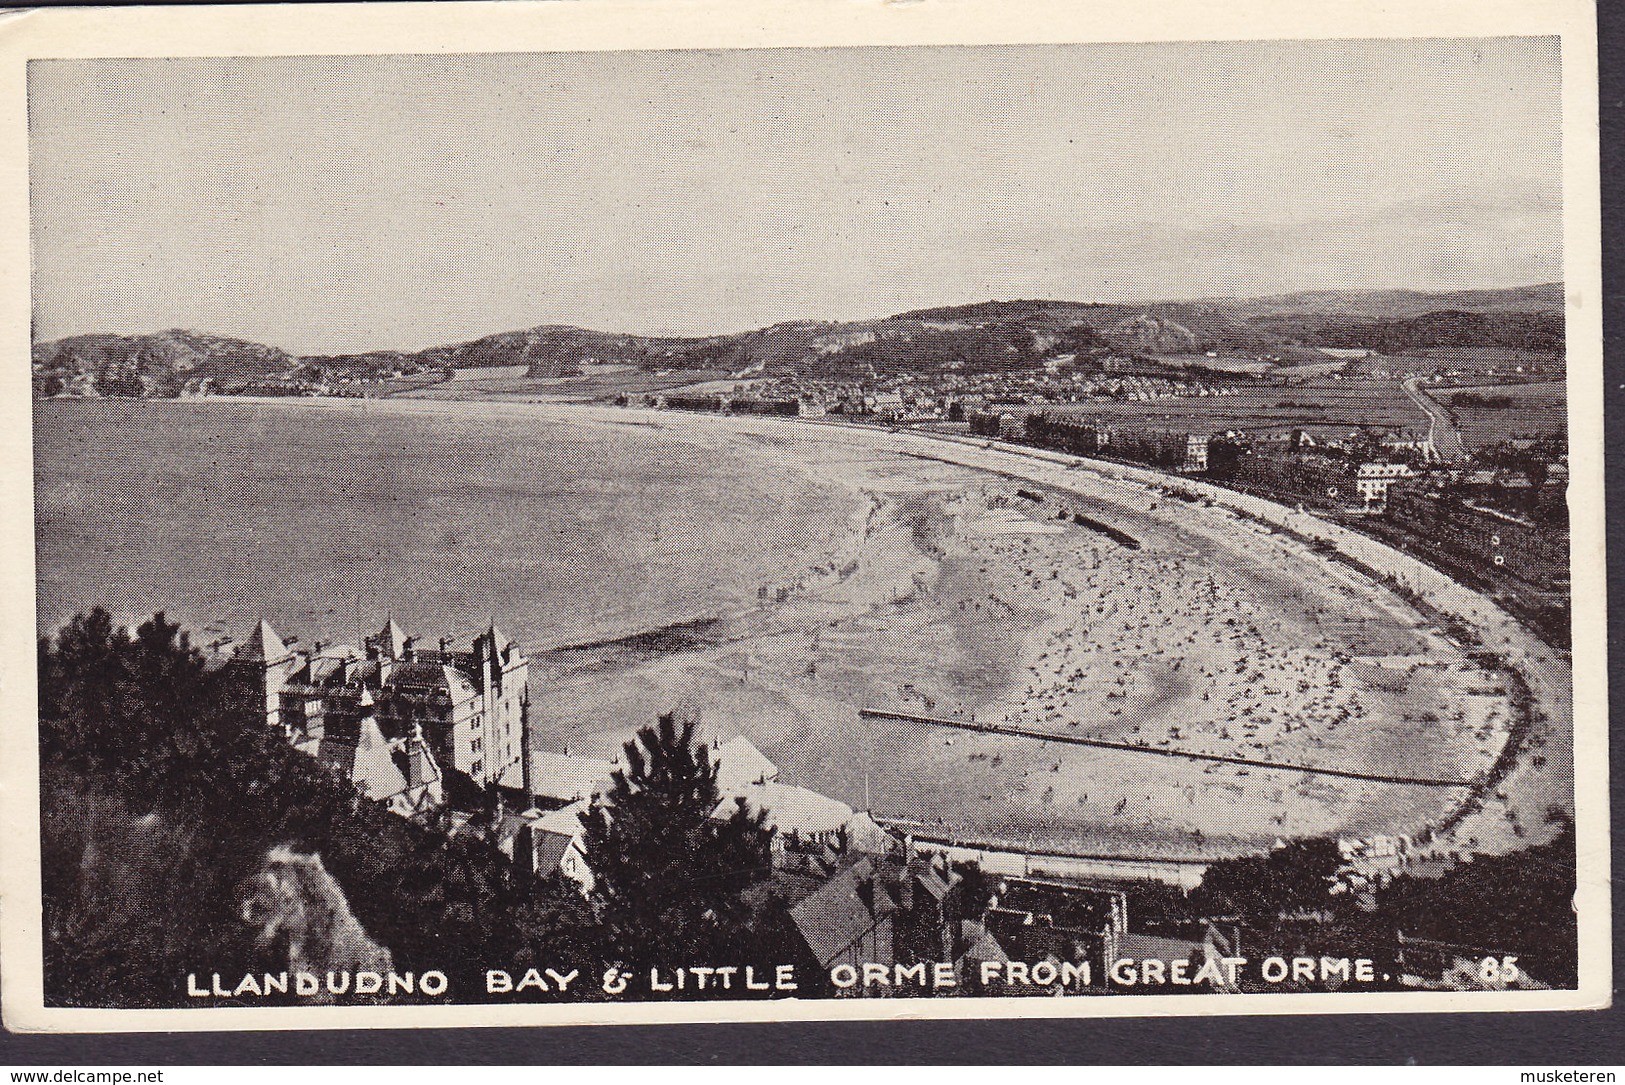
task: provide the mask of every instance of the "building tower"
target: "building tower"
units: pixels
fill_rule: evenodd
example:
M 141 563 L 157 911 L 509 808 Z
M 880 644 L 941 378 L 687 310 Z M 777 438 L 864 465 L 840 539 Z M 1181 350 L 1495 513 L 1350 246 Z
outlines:
M 281 710 L 281 693 L 302 662 L 295 651 L 289 648 L 266 621 L 261 620 L 249 640 L 239 647 L 232 657 L 231 665 L 255 693 L 257 703 L 263 705 L 266 722 L 271 727 L 285 730 Z

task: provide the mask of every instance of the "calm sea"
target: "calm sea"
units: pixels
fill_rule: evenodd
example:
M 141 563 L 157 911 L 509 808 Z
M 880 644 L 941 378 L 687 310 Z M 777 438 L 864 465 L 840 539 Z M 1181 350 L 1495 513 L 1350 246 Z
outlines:
M 529 649 L 602 638 L 725 611 L 754 601 L 758 587 L 816 564 L 833 549 L 853 502 L 747 438 L 717 438 L 641 425 L 561 420 L 558 413 L 476 404 L 330 405 L 204 401 L 57 401 L 34 406 L 38 625 L 46 631 L 94 604 L 130 621 L 162 609 L 205 642 L 244 635 L 262 615 L 285 635 L 354 641 L 392 614 L 411 634 L 462 637 L 493 619 Z

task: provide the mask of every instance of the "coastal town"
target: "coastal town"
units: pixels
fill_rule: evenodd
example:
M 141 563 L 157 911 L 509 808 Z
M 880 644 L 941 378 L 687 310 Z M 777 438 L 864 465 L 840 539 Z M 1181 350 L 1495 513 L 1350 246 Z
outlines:
M 1303 982 L 1379 985 L 1371 958 L 1352 971 L 1349 961 L 1258 951 L 1236 915 L 1194 907 L 1170 916 L 1167 900 L 1189 890 L 1104 878 L 1046 870 L 1044 856 L 969 849 L 917 838 L 909 829 L 782 779 L 780 769 L 743 736 L 702 735 L 722 799 L 710 817 L 724 823 L 744 810 L 759 811 L 770 840 L 771 867 L 746 893 L 753 906 L 786 908 L 790 939 L 775 948 L 791 972 L 817 980 L 776 990 L 824 989 L 833 995 L 1147 993 L 1175 985 L 1221 992 L 1260 991 Z M 494 845 L 522 879 L 559 879 L 589 897 L 596 882 L 585 837 L 589 808 L 602 803 L 627 761 L 535 748 L 529 730 L 529 659 L 493 625 L 460 651 L 446 639 L 427 649 L 392 619 L 357 647 L 317 641 L 308 650 L 284 639 L 263 621 L 236 647 L 222 646 L 211 661 L 263 708 L 265 725 L 369 802 L 434 831 Z M 1423 849 L 1409 836 L 1339 839 L 1327 865 L 1330 894 L 1364 898 L 1423 865 Z M 1388 987 L 1449 988 L 1474 975 L 1488 949 L 1413 939 L 1372 945 Z M 491 994 L 516 992 L 513 975 L 491 972 L 506 979 Z M 1257 959 L 1248 970 L 1243 938 Z M 1339 969 L 1331 976 L 1308 973 L 1324 966 Z M 551 991 L 538 974 L 531 988 Z
M 952 515 L 988 537 L 969 552 L 1031 579 L 1032 605 L 1063 613 L 1081 602 L 1110 639 L 1081 638 L 1064 618 L 1031 643 L 1026 693 L 1001 710 L 943 706 L 910 681 L 858 715 L 913 727 L 977 732 L 970 762 L 1029 764 L 1015 749 L 1071 743 L 1138 756 L 1185 758 L 1233 773 L 1303 774 L 1277 813 L 1274 848 L 1213 853 L 1222 800 L 1183 823 L 1163 802 L 1196 796 L 1189 774 L 1144 773 L 1145 808 L 1103 796 L 1063 757 L 1038 792 L 1022 781 L 1006 799 L 1125 827 L 1166 823 L 1185 844 L 1126 850 L 1069 844 L 1065 817 L 1018 840 L 967 828 L 1001 809 L 995 793 L 963 796 L 966 824 L 896 813 L 894 795 L 834 798 L 798 764 L 782 770 L 723 711 L 698 734 L 716 778 L 715 825 L 759 816 L 771 861 L 739 898 L 751 913 L 783 918 L 770 945 L 831 995 L 929 993 L 1150 993 L 1168 985 L 1165 962 L 1179 961 L 1211 991 L 1271 990 L 1293 979 L 1231 967 L 1262 945 L 1283 962 L 1308 946 L 1349 938 L 1347 916 L 1381 915 L 1393 888 L 1472 869 L 1484 830 L 1459 829 L 1485 800 L 1505 806 L 1494 832 L 1529 830 L 1529 806 L 1504 799 L 1505 779 L 1531 751 L 1519 668 L 1488 656 L 1451 681 L 1429 677 L 1426 643 L 1393 688 L 1437 689 L 1417 733 L 1442 720 L 1477 750 L 1450 774 L 1421 777 L 1390 758 L 1410 747 L 1381 702 L 1394 679 L 1367 676 L 1347 651 L 1305 652 L 1282 642 L 1252 598 L 1211 575 L 1192 577 L 1164 540 L 1130 566 L 1103 566 L 1104 555 L 1138 553 L 1143 529 L 1053 484 L 1027 486 L 960 489 Z M 57 361 L 36 362 L 36 391 L 54 401 L 132 395 L 185 400 L 346 400 L 425 407 L 459 390 L 605 408 L 810 427 L 811 434 L 905 437 L 1109 477 L 1122 470 L 1148 472 L 1138 486 L 1187 525 L 1260 498 L 1274 511 L 1255 525 L 1320 559 L 1340 561 L 1384 583 L 1444 631 L 1443 651 L 1471 650 L 1484 635 L 1437 608 L 1418 578 L 1377 569 L 1293 518 L 1349 530 L 1482 592 L 1560 650 L 1568 631 L 1567 443 L 1561 429 L 1470 434 L 1477 416 L 1552 385 L 1543 364 L 1519 355 L 1461 370 L 1446 359 L 1394 359 L 1365 348 L 1201 353 L 1175 360 L 1098 345 L 1069 353 L 1051 346 L 1006 369 L 936 359 L 927 370 L 833 378 L 803 372 L 694 374 L 632 370 L 595 355 L 497 378 L 399 357 L 372 371 L 308 364 L 286 375 L 153 383 L 150 368 L 56 371 Z M 524 648 L 494 622 L 468 636 L 411 636 L 391 618 L 357 643 L 285 637 L 263 619 L 239 640 L 217 629 L 209 664 L 241 685 L 272 731 L 364 801 L 431 833 L 493 850 L 520 883 L 565 885 L 590 905 L 600 884 L 588 828 L 634 755 L 603 731 L 571 741 L 534 723 L 559 709 Z M 1396 924 L 1359 937 L 1391 988 L 1542 985 L 1537 973 L 1482 978 L 1481 963 L 1518 957 L 1517 944 L 1462 945 Z M 1344 800 L 1327 786 L 1351 780 L 1456 795 L 1440 814 L 1410 814 L 1402 827 L 1320 837 L 1297 836 Z M 1254 915 L 1218 888 L 1233 864 L 1306 862 L 1320 881 L 1311 897 L 1346 917 L 1333 924 L 1303 899 Z M 1214 718 L 1171 723 L 1139 713 L 1176 687 Z M 773 667 L 834 670 L 815 634 L 806 660 L 756 661 L 764 686 Z M 1347 736 L 1373 728 L 1396 745 L 1353 755 Z M 759 593 L 764 604 L 798 605 L 806 579 Z M 1073 560 L 1057 521 L 1091 539 L 1093 559 Z M 1098 701 L 1101 727 L 1065 734 Z M 586 396 L 570 389 L 600 370 L 607 376 Z M 1009 606 L 998 589 L 970 605 Z M 659 387 L 616 392 L 642 374 Z M 1552 806 L 1542 838 L 1567 815 Z
M 1566 638 L 1565 594 L 1568 582 L 1567 445 L 1562 433 L 1511 434 L 1496 444 L 1465 448 L 1452 420 L 1424 389 L 1456 387 L 1464 374 L 1434 366 L 1421 384 L 1418 372 L 1382 372 L 1384 377 L 1431 409 L 1415 423 L 1339 423 L 1316 419 L 1314 409 L 1298 410 L 1299 419 L 1246 426 L 1223 404 L 1256 392 L 1233 383 L 1132 374 L 1133 360 L 1106 358 L 1100 368 L 1120 375 L 1060 379 L 1047 375 L 832 384 L 801 380 L 719 382 L 727 386 L 618 398 L 617 403 L 667 409 L 791 417 L 990 438 L 1197 477 L 1322 513 L 1416 553 L 1485 588 L 1551 636 Z M 1183 403 L 1219 399 L 1219 410 L 1190 414 Z M 1521 373 L 1486 374 L 1475 379 L 1523 380 Z M 1145 408 L 1129 415 L 1112 408 L 1127 403 Z
M 434 12 L 352 13 L 312 35 L 287 11 L 188 13 L 196 44 L 86 9 L 31 19 L 12 45 L 23 185 L 30 419 L 14 435 L 30 534 L 12 572 L 35 641 L 31 675 L 4 683 L 26 725 L 0 734 L 9 840 L 0 887 L 6 1029 L 234 1034 L 252 1048 L 311 1028 L 412 1029 L 440 1052 L 445 1028 L 553 1025 L 531 1039 L 634 1062 L 690 1039 L 715 1064 L 717 1028 L 822 1035 L 832 1057 L 898 1062 L 897 1030 L 921 1029 L 935 1056 L 978 1033 L 1032 1060 L 1068 1056 L 1078 1033 L 1132 1058 L 1167 1054 L 1129 1018 L 1188 1018 L 1181 1044 L 1224 1040 L 1225 1016 L 1594 1009 L 1609 1000 L 1605 629 L 1600 286 L 1595 265 L 1594 42 L 1582 10 L 1413 23 L 1374 9 L 1347 34 L 1253 31 L 1218 8 L 1187 20 L 897 5 L 733 13 L 690 6 L 508 5 L 426 40 Z M 664 1027 L 654 1046 L 621 1043 L 619 1025 Z M 1039 1018 L 1100 1023 L 1043 1040 Z

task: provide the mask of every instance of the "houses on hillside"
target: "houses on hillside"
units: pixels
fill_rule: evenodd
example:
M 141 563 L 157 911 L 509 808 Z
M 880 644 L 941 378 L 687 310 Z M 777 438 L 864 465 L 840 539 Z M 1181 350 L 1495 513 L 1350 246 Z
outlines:
M 765 825 L 773 831 L 775 855 L 783 855 L 787 848 L 854 840 L 876 845 L 885 831 L 869 817 L 834 799 L 802 787 L 779 782 L 780 769 L 742 735 L 723 742 L 713 740 L 710 757 L 717 768 L 718 791 L 722 797 L 711 816 L 719 821 L 732 817 L 742 802 L 751 811 L 765 811 Z M 525 869 L 542 877 L 559 872 L 588 891 L 592 884 L 581 839 L 580 817 L 595 799 L 609 791 L 618 762 L 561 753 L 534 752 L 531 759 L 531 807 L 510 817 L 503 846 Z

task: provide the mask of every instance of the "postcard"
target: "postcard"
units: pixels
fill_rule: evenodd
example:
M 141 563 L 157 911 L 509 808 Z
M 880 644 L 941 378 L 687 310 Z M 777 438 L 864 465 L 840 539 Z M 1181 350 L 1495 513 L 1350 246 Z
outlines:
M 66 1032 L 780 1020 L 1538 1010 L 1603 1007 L 1611 997 L 1595 13 L 1578 0 L 1462 5 L 927 3 L 584 0 L 574 3 L 52 9 L 0 18 L 0 122 L 6 137 L 0 324 L 16 349 L 0 390 L 8 462 L 0 646 L 0 957 L 7 1028 Z

